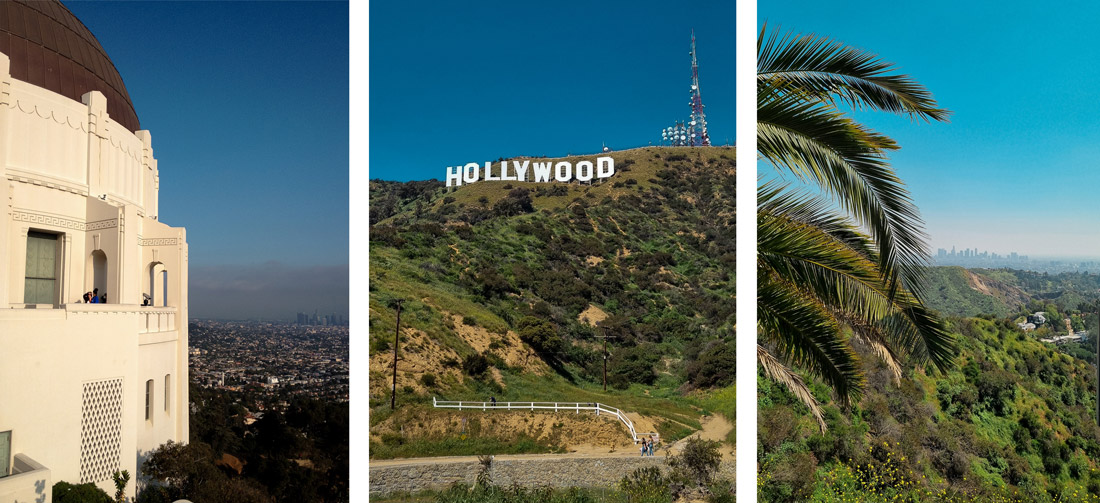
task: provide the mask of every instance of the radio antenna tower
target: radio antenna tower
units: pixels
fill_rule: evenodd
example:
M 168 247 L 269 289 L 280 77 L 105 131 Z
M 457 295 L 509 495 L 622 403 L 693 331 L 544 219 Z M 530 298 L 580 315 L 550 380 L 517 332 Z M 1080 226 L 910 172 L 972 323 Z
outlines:
M 710 141 L 707 128 L 703 104 L 699 87 L 698 67 L 696 53 L 694 31 L 692 30 L 691 48 L 692 68 L 691 103 L 691 119 L 689 123 L 690 141 L 690 146 L 710 146 Z

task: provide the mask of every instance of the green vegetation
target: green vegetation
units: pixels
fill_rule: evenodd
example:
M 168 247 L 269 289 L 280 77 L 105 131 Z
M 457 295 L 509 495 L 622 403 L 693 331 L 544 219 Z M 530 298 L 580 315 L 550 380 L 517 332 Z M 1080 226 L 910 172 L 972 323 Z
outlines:
M 920 300 L 927 255 L 920 216 L 901 180 L 887 161 L 888 152 L 900 148 L 893 140 L 860 124 L 840 110 L 839 105 L 883 111 L 926 121 L 945 121 L 950 113 L 939 107 L 929 92 L 909 76 L 893 74 L 895 66 L 866 51 L 817 35 L 768 34 L 766 25 L 758 37 L 757 134 L 759 155 L 782 173 L 789 172 L 823 194 L 795 191 L 784 185 L 768 182 L 759 188 L 758 207 L 758 360 L 765 375 L 789 388 L 808 408 L 823 430 L 827 425 L 820 402 L 795 369 L 804 370 L 829 386 L 839 403 L 846 406 L 859 400 L 865 384 L 852 344 L 868 345 L 893 371 L 893 379 L 901 378 L 903 361 L 921 364 L 927 361 L 946 371 L 954 354 L 951 337 Z
M 1095 422 L 1095 368 L 1019 330 L 1010 319 L 952 318 L 949 326 L 959 342 L 960 353 L 952 370 L 933 378 L 922 370 L 908 371 L 898 387 L 889 380 L 889 371 L 865 348 L 861 351 L 862 369 L 868 376 L 869 386 L 862 401 L 846 412 L 833 403 L 824 408 L 829 430 L 823 434 L 805 415 L 805 406 L 785 389 L 760 379 L 759 441 L 761 500 L 770 501 L 1100 501 L 1100 467 L 1095 460 L 1100 453 L 1100 431 Z M 815 395 L 826 401 L 829 390 L 813 382 Z
M 64 481 L 59 481 L 54 484 L 52 488 L 52 503 L 112 503 L 112 500 L 108 494 L 91 482 L 74 485 Z
M 277 500 L 309 502 L 347 501 L 349 476 L 349 411 L 347 403 L 337 403 L 301 397 L 285 397 L 286 403 L 276 409 L 274 402 L 280 401 L 246 391 L 235 392 L 203 388 L 192 384 L 188 394 L 195 409 L 191 415 L 189 444 L 168 443 L 149 453 L 140 468 L 143 479 L 158 481 L 140 488 L 137 501 L 147 503 L 170 502 L 185 498 L 195 503 L 238 502 L 268 502 L 277 494 Z M 258 420 L 245 422 L 249 415 L 243 404 L 253 405 L 269 400 L 262 408 L 266 410 Z M 126 485 L 121 472 L 115 486 Z
M 371 456 L 422 455 L 475 451 L 502 439 L 468 438 L 466 448 L 448 438 L 390 439 L 387 446 L 376 429 L 388 416 L 390 369 L 379 362 L 391 360 L 396 319 L 390 301 L 403 298 L 401 360 L 415 359 L 430 379 L 399 373 L 397 421 L 432 413 L 431 396 L 449 400 L 534 400 L 599 402 L 655 418 L 659 432 L 670 442 L 699 428 L 696 392 L 732 386 L 734 373 L 734 157 L 732 148 L 703 148 L 644 148 L 614 153 L 617 175 L 598 184 L 480 182 L 448 191 L 441 182 L 371 182 L 370 327 L 372 433 Z M 608 343 L 608 391 L 603 391 L 604 335 Z M 534 438 L 529 453 L 557 447 Z
M 1019 288 L 1015 277 L 1005 271 L 995 276 L 992 271 L 968 270 L 956 266 L 928 268 L 928 285 L 925 289 L 927 306 L 943 314 L 954 316 L 976 316 L 982 314 L 990 314 L 998 318 L 1005 317 L 1019 309 L 1030 297 Z

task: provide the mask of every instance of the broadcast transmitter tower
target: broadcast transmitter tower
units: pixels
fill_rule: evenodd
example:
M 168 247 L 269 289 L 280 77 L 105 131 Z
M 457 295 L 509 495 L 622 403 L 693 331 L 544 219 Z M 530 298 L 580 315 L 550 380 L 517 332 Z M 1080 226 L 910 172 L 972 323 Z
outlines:
M 688 127 L 691 146 L 710 146 L 710 142 L 706 122 L 705 114 L 700 92 L 695 40 L 693 29 L 692 32 L 691 46 L 692 72 L 691 99 L 691 107 L 692 111 Z

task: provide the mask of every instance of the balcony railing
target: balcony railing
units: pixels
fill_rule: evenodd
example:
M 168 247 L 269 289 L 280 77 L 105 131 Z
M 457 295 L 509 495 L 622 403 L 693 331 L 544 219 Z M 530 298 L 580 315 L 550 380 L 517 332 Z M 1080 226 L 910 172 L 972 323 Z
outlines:
M 178 311 L 177 307 L 155 307 L 130 304 L 63 304 L 58 308 L 22 308 L 0 309 L 0 321 L 11 319 L 17 320 L 32 319 L 42 320 L 47 319 L 64 319 L 72 316 L 103 315 L 113 315 L 136 316 L 138 333 L 143 334 L 176 331 L 176 316 Z
M 162 307 L 158 308 L 148 307 L 143 307 L 140 312 L 139 325 L 139 333 L 151 333 L 171 331 L 175 330 L 176 307 Z

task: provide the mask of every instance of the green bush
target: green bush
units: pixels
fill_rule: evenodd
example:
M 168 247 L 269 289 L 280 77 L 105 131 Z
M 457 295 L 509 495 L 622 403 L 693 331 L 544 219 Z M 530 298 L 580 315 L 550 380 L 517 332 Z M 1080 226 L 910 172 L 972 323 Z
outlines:
M 462 364 L 463 371 L 468 375 L 474 377 L 478 377 L 483 375 L 488 371 L 490 361 L 482 354 L 478 353 L 466 356 Z
M 59 481 L 53 485 L 52 492 L 52 503 L 113 503 L 113 501 L 107 493 L 92 483 L 85 483 L 74 485 L 64 481 Z

